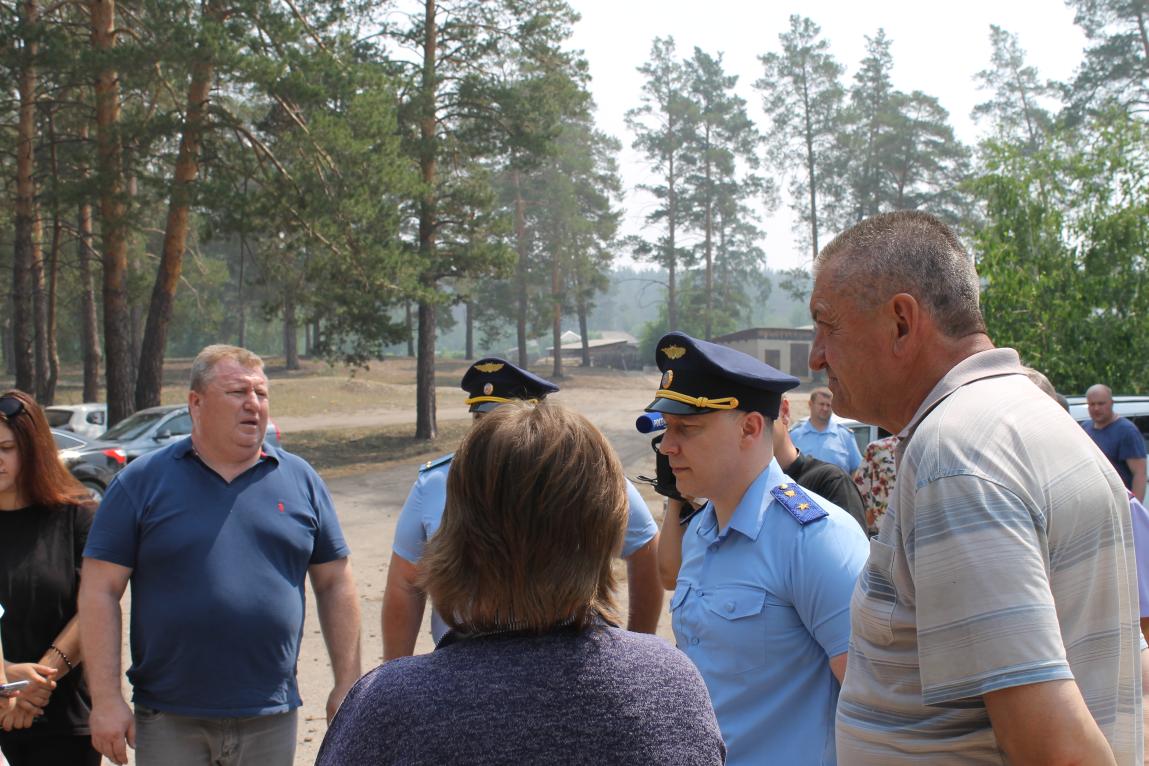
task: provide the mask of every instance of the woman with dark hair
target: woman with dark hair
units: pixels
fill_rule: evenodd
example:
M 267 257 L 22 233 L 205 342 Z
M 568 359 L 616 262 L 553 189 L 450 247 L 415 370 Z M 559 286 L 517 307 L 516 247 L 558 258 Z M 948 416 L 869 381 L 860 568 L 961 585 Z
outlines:
M 582 416 L 549 403 L 509 402 L 482 416 L 464 439 L 451 464 L 443 520 L 420 563 L 424 588 L 451 628 L 433 653 L 395 659 L 367 674 L 350 692 L 333 721 L 317 759 L 319 766 L 415 763 L 521 764 L 628 763 L 657 764 L 722 764 L 725 751 L 705 686 L 693 663 L 658 637 L 620 630 L 612 559 L 622 546 L 627 510 L 625 481 L 618 459 L 602 434 Z
M 13 708 L 0 714 L 0 749 L 13 766 L 97 766 L 101 755 L 91 747 L 88 726 L 90 700 L 79 666 L 82 659 L 76 604 L 82 553 L 95 508 L 88 494 L 61 462 L 44 413 L 31 397 L 17 390 L 0 394 L 0 601 L 7 609 L 0 623 L 0 634 L 6 653 L 5 671 L 9 681 L 30 680 Z

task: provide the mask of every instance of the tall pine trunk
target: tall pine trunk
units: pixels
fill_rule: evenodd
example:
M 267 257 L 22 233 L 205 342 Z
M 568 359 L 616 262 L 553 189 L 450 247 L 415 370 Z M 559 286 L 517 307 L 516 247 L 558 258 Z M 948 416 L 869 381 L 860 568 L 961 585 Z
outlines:
M 200 147 L 205 128 L 213 74 L 214 56 L 210 41 L 213 31 L 209 28 L 222 13 L 216 1 L 208 0 L 203 9 L 201 37 L 197 45 L 187 97 L 187 109 L 174 172 L 159 268 L 153 290 L 141 350 L 139 371 L 135 394 L 136 407 L 140 409 L 158 405 L 160 401 L 166 340 L 188 237 L 191 201 L 198 172 Z
M 528 366 L 527 335 L 528 291 L 527 287 L 528 255 L 525 227 L 525 201 L 522 194 L 520 173 L 516 168 L 513 172 L 513 182 L 515 190 L 514 225 L 517 257 L 516 274 L 516 331 L 518 355 L 518 365 L 524 369 Z
M 465 359 L 469 361 L 474 359 L 474 304 L 472 300 L 465 301 Z
M 35 177 L 35 105 L 37 78 L 35 63 L 38 48 L 35 29 L 39 22 L 36 0 L 24 0 L 20 5 L 19 23 L 24 36 L 18 74 L 19 105 L 16 142 L 16 197 L 14 209 L 14 249 L 12 289 L 14 351 L 17 389 L 38 394 L 38 368 L 36 351 L 40 346 L 34 341 L 43 328 L 37 321 L 39 303 L 36 299 L 36 291 L 43 286 L 35 281 L 36 266 L 40 259 L 40 225 L 36 202 Z
M 283 347 L 285 362 L 285 369 L 290 370 L 296 370 L 300 369 L 298 342 L 298 329 L 295 300 L 292 296 L 288 295 L 284 303 L 283 316 Z
M 552 374 L 552 379 L 559 381 L 563 376 L 562 333 L 562 277 L 560 259 L 560 254 L 556 251 L 552 257 L 551 282 L 553 355 Z
M 436 100 L 437 82 L 436 63 L 437 45 L 436 0 L 425 0 L 425 11 L 422 70 L 421 74 L 420 135 L 419 153 L 421 175 L 425 190 L 420 203 L 419 226 L 419 256 L 428 269 L 433 269 L 436 252 L 437 203 L 435 187 L 437 179 L 436 118 Z M 416 438 L 430 440 L 437 436 L 435 389 L 435 369 L 436 325 L 435 304 L 425 298 L 418 303 L 418 341 L 416 371 Z M 435 290 L 434 278 L 430 277 L 425 287 Z
M 78 219 L 79 236 L 77 241 L 81 288 L 80 315 L 83 368 L 83 402 L 97 402 L 100 398 L 99 388 L 101 356 L 95 287 L 93 271 L 95 260 L 95 252 L 93 248 L 93 235 L 92 206 L 86 201 L 79 206 Z M 83 137 L 86 139 L 86 128 Z
M 119 132 L 120 103 L 118 73 L 106 64 L 98 73 L 95 87 L 98 172 L 99 177 L 103 273 L 104 331 L 108 417 L 108 425 L 114 425 L 132 412 L 131 342 L 126 285 L 127 259 L 127 237 L 123 148 Z M 108 60 L 115 45 L 115 0 L 89 0 L 92 46 Z

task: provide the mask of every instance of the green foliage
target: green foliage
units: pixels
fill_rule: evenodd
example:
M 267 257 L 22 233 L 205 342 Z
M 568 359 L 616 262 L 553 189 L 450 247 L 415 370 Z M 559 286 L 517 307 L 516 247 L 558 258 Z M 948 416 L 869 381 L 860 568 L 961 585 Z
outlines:
M 1074 128 L 1064 128 L 1050 137 L 1047 147 L 1034 154 L 1026 144 L 989 144 L 984 149 L 987 171 L 972 185 L 985 207 L 986 223 L 974 237 L 979 270 L 986 283 L 982 304 L 990 334 L 997 344 L 1016 347 L 1026 362 L 1046 373 L 1059 390 L 1079 392 L 1100 381 L 1121 392 L 1142 393 L 1149 387 L 1149 285 L 1146 281 L 1146 253 L 1149 248 L 1149 161 L 1145 126 L 1118 111 Z

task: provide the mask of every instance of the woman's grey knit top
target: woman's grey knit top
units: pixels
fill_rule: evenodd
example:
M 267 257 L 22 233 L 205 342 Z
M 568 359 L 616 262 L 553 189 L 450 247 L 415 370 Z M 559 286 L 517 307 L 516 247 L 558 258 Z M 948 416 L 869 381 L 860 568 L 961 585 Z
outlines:
M 540 636 L 508 634 L 465 639 L 428 654 L 394 660 L 371 671 L 354 686 L 333 721 L 319 752 L 317 766 L 364 766 L 376 764 L 634 764 L 712 765 L 725 763 L 725 750 L 705 685 L 695 667 L 684 655 L 658 638 L 605 626 L 579 632 L 570 627 Z

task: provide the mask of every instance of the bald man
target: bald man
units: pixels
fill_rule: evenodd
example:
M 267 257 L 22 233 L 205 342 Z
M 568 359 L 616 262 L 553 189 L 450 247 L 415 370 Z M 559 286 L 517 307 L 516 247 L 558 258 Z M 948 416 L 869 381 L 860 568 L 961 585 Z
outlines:
M 1144 502 L 1146 487 L 1146 445 L 1139 430 L 1131 421 L 1114 413 L 1111 389 L 1103 384 L 1096 384 L 1088 389 L 1086 396 L 1090 422 L 1084 423 L 1083 428 L 1114 466 L 1126 487 L 1135 495 L 1138 500 Z

